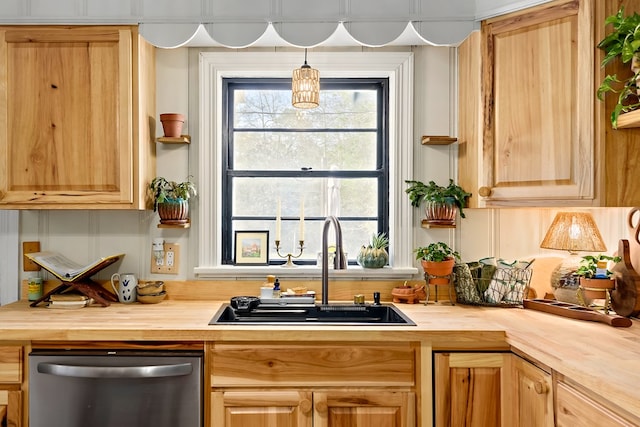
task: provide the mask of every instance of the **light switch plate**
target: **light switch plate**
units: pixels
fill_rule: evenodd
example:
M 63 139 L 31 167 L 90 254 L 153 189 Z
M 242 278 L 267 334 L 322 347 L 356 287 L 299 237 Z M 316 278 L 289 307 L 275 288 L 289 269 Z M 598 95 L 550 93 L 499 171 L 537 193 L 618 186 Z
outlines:
M 160 263 L 157 262 L 153 254 L 151 256 L 151 273 L 158 274 L 179 274 L 179 252 L 180 246 L 176 243 L 164 243 L 164 255 Z

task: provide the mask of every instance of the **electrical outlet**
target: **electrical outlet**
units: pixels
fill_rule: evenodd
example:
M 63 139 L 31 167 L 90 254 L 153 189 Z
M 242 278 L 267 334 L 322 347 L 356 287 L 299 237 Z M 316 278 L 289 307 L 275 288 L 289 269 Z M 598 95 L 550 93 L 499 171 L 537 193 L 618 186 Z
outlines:
M 178 274 L 179 260 L 179 244 L 173 243 L 164 243 L 163 248 L 163 256 L 157 259 L 152 252 L 151 261 L 151 273 L 160 274 Z

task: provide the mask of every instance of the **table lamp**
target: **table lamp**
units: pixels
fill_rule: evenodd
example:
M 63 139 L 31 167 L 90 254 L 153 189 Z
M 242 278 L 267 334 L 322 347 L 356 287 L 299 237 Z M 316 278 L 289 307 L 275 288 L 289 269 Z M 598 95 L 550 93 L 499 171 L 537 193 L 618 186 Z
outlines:
M 581 259 L 577 252 L 606 252 L 606 246 L 604 242 L 593 217 L 590 213 L 584 212 L 559 212 L 556 215 L 543 240 L 540 245 L 541 248 L 561 250 L 565 250 L 569 252 L 569 256 L 565 258 L 553 271 L 551 275 L 551 285 L 554 290 L 559 287 L 564 283 L 564 279 L 569 276 L 578 269 Z

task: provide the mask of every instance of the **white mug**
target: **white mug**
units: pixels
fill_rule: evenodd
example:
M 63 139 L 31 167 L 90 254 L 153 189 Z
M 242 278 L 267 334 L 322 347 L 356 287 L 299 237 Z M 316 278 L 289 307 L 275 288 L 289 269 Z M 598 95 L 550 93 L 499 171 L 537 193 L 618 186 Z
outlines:
M 136 301 L 136 287 L 138 282 L 134 274 L 128 273 L 114 273 L 111 277 L 111 285 L 118 298 L 121 303 L 130 303 Z M 116 287 L 116 281 L 119 284 Z

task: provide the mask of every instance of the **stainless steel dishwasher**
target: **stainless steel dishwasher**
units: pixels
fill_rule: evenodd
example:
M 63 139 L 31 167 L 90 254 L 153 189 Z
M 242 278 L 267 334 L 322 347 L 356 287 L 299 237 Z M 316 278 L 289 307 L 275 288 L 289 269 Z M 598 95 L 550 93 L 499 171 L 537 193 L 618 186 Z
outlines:
M 202 351 L 119 351 L 33 350 L 29 356 L 29 427 L 179 427 L 203 427 Z

